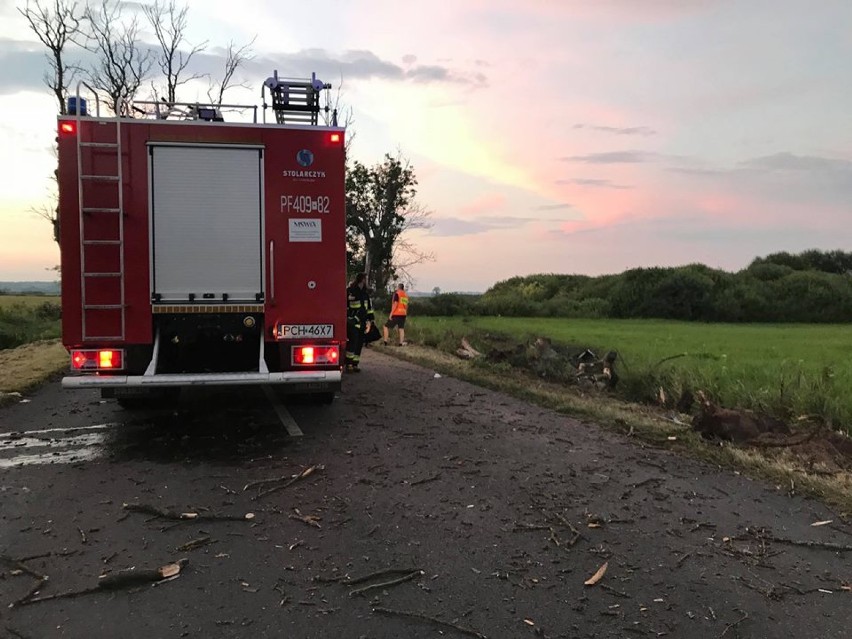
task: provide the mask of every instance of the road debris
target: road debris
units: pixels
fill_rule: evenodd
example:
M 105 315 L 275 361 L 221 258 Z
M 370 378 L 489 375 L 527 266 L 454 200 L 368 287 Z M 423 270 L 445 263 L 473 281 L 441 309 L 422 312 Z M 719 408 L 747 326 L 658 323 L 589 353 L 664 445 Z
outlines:
M 608 566 L 608 562 L 606 562 L 599 567 L 599 569 L 591 577 L 584 582 L 584 585 L 589 586 L 593 586 L 599 582 L 603 577 L 606 573 Z
M 178 561 L 166 564 L 156 569 L 137 570 L 133 568 L 112 574 L 100 575 L 97 586 L 81 590 L 69 591 L 42 597 L 32 597 L 19 601 L 14 605 L 29 605 L 58 599 L 73 598 L 99 592 L 119 590 L 146 584 L 157 585 L 164 582 L 171 581 L 180 576 L 182 569 L 188 563 L 188 559 L 183 558 Z
M 433 481 L 435 481 L 441 478 L 441 473 L 439 472 L 432 476 L 424 478 L 411 482 L 410 485 L 413 486 L 419 485 Z
M 129 512 L 134 512 L 151 515 L 155 517 L 172 520 L 183 521 L 252 521 L 255 517 L 254 513 L 247 513 L 243 515 L 225 515 L 207 513 L 187 512 L 182 513 L 168 510 L 162 510 L 149 504 L 128 503 L 124 503 L 122 507 Z
M 49 580 L 48 575 L 43 575 L 37 572 L 25 565 L 25 559 L 17 560 L 0 554 L 0 561 L 17 568 L 11 572 L 13 576 L 26 574 L 37 580 L 33 586 L 24 596 L 9 604 L 9 608 L 25 604 L 40 591 Z
M 375 607 L 371 610 L 377 614 L 381 614 L 391 616 L 399 616 L 428 622 L 448 628 L 450 628 L 465 635 L 474 637 L 478 639 L 488 639 L 485 635 L 475 630 L 463 627 L 453 623 L 441 620 L 435 617 L 416 612 L 397 610 L 381 607 Z
M 179 552 L 184 552 L 196 549 L 209 544 L 213 541 L 211 537 L 207 536 L 194 539 L 179 546 L 175 549 Z
M 482 356 L 482 353 L 471 346 L 467 338 L 463 337 L 461 340 L 461 345 L 456 351 L 457 356 L 462 359 L 469 360 L 477 358 Z
M 289 516 L 289 518 L 295 520 L 300 521 L 308 525 L 319 529 L 321 526 L 319 523 L 321 517 L 314 515 L 302 515 L 299 509 L 295 508 L 294 511 L 295 514 Z
M 282 485 L 262 490 L 251 500 L 256 500 L 278 491 L 283 490 L 300 480 L 304 479 L 316 472 L 324 470 L 325 466 L 321 464 L 315 464 L 296 474 L 261 480 L 251 482 L 245 485 L 243 489 L 245 491 L 251 488 L 284 482 Z
M 424 570 L 416 569 L 399 578 L 383 582 L 372 584 L 350 591 L 349 596 L 361 595 L 372 590 L 381 589 L 403 583 L 424 575 Z

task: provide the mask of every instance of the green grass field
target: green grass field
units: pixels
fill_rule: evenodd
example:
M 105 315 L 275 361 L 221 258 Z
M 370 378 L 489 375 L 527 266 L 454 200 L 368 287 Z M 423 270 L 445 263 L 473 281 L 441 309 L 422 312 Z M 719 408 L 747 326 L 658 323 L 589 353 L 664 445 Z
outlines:
M 60 298 L 56 296 L 20 295 L 0 295 L 0 349 L 14 348 L 20 345 L 39 340 L 53 339 L 60 335 Z
M 36 295 L 5 295 L 0 295 L 0 309 L 8 308 L 17 305 L 23 305 L 30 308 L 38 306 L 45 303 L 50 303 L 59 305 L 61 298 L 58 296 Z
M 726 406 L 757 409 L 792 421 L 805 415 L 816 417 L 835 427 L 852 433 L 852 325 L 755 325 L 709 324 L 646 320 L 588 320 L 476 317 L 472 318 L 413 318 L 406 330 L 412 340 L 451 351 L 457 349 L 461 336 L 467 336 L 474 347 L 487 341 L 488 333 L 508 336 L 521 343 L 539 336 L 582 350 L 587 347 L 600 354 L 609 350 L 616 350 L 623 359 L 616 365 L 620 378 L 619 391 L 627 399 L 652 402 L 662 385 L 668 398 L 677 399 L 683 390 L 703 390 L 713 399 Z

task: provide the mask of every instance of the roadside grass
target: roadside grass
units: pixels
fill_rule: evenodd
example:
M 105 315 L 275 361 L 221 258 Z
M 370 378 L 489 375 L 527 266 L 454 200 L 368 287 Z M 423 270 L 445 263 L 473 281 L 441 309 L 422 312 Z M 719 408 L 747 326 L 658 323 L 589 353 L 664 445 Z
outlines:
M 61 309 L 59 297 L 50 296 L 0 295 L 0 351 L 36 341 L 50 339 L 58 337 L 61 331 Z
M 9 393 L 24 393 L 44 382 L 63 370 L 69 367 L 68 354 L 58 339 L 30 343 L 11 349 L 0 350 L 0 406 L 18 401 L 18 397 Z
M 612 349 L 621 355 L 615 367 L 620 377 L 618 394 L 625 399 L 637 402 L 655 402 L 661 386 L 669 400 L 676 401 L 685 390 L 702 390 L 720 405 L 757 410 L 790 421 L 805 417 L 822 422 L 831 428 L 852 434 L 852 353 L 852 327 L 843 325 L 755 325 L 709 324 L 646 320 L 583 320 L 477 317 L 473 318 L 417 318 L 407 329 L 407 335 L 416 342 L 454 353 L 462 337 L 467 337 L 475 348 L 486 351 L 489 338 L 497 336 L 522 344 L 538 336 L 550 338 L 553 342 L 578 349 L 590 348 L 600 355 Z

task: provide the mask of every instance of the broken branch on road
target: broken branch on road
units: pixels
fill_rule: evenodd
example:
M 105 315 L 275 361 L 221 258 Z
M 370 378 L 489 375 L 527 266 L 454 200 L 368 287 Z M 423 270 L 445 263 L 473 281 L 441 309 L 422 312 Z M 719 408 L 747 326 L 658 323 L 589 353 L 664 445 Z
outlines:
M 122 508 L 127 511 L 151 515 L 155 517 L 172 520 L 181 521 L 251 521 L 255 517 L 254 513 L 247 513 L 242 515 L 200 514 L 196 512 L 188 512 L 180 513 L 175 511 L 163 510 L 151 505 L 134 503 L 124 503 Z
M 112 574 L 100 576 L 97 586 L 81 590 L 69 591 L 42 597 L 28 598 L 12 605 L 29 605 L 58 599 L 73 598 L 99 592 L 120 590 L 150 583 L 154 585 L 173 580 L 179 576 L 184 566 L 188 563 L 188 559 L 183 558 L 175 562 L 164 565 L 156 569 L 137 570 L 131 569 Z
M 361 595 L 372 590 L 384 588 L 404 583 L 425 574 L 423 570 L 417 569 L 408 574 L 393 580 L 367 585 L 349 592 L 349 596 Z

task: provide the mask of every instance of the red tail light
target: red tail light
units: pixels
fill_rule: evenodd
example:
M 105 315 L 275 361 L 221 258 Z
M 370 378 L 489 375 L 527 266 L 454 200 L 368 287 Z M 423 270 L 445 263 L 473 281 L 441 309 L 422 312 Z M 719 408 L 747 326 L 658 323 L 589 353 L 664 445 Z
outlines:
M 292 364 L 304 366 L 315 365 L 336 365 L 339 361 L 339 348 L 334 346 L 297 345 L 292 347 Z
M 64 122 L 60 124 L 60 132 L 66 134 L 75 134 L 75 127 L 74 123 L 68 122 Z
M 87 349 L 85 350 L 72 350 L 71 355 L 72 368 L 75 370 L 88 371 L 111 370 L 119 370 L 123 368 L 124 351 L 112 349 Z
M 331 133 L 329 139 L 332 144 L 338 144 L 342 141 L 342 137 L 340 133 Z

